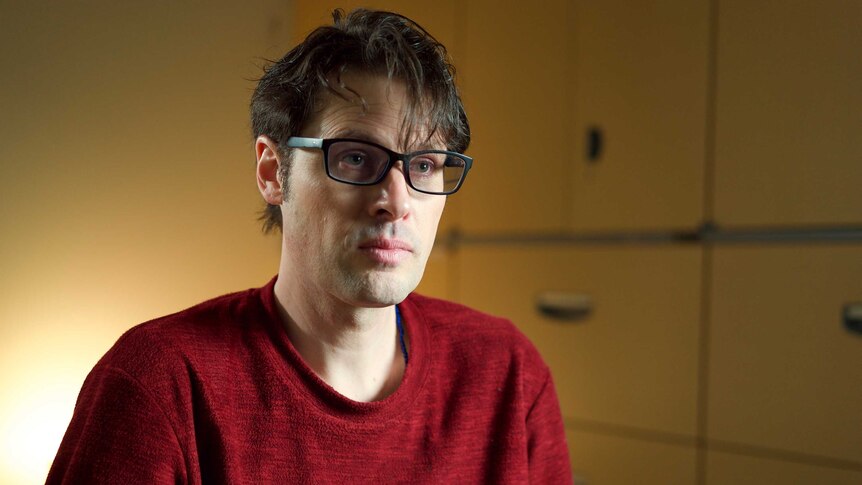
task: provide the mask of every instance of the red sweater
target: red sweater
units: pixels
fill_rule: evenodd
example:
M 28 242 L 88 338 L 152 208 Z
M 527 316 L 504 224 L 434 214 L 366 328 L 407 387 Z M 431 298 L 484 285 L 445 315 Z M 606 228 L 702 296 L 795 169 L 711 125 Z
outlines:
M 360 403 L 346 398 L 324 383 L 303 361 L 286 337 L 273 295 L 274 280 L 265 287 L 223 296 L 173 315 L 142 324 L 128 331 L 94 368 L 84 383 L 70 424 L 46 483 L 255 483 L 571 483 L 571 473 L 559 406 L 549 371 L 535 349 L 511 323 L 458 305 L 413 294 L 399 305 L 410 342 L 409 363 L 399 389 L 381 402 Z

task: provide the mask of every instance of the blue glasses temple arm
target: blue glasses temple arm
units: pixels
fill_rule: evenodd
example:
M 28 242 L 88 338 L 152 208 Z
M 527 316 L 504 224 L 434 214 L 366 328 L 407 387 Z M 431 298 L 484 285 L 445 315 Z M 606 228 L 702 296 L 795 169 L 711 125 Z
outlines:
M 287 141 L 287 146 L 293 148 L 322 148 L 323 139 L 319 138 L 295 137 L 289 137 Z

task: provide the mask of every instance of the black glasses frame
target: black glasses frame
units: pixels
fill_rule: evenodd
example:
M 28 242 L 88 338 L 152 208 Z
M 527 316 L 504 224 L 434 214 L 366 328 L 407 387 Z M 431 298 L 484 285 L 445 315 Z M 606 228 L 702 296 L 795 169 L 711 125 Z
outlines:
M 286 143 L 289 148 L 305 148 L 322 149 L 324 157 L 324 168 L 328 177 L 339 182 L 352 185 L 363 186 L 377 185 L 386 177 L 396 161 L 401 160 L 404 165 L 403 175 L 409 187 L 419 192 L 434 195 L 451 195 L 460 189 L 472 165 L 473 159 L 461 153 L 443 150 L 423 150 L 407 153 L 399 153 L 381 145 L 365 140 L 349 138 L 327 138 L 289 137 Z M 357 182 L 344 180 L 336 177 L 330 172 L 328 160 L 329 147 L 336 142 L 350 142 L 366 144 L 377 148 L 385 152 L 388 156 L 388 161 L 385 168 L 377 179 L 369 182 Z M 420 189 L 413 185 L 409 175 L 410 160 L 417 156 L 430 153 L 443 154 L 457 157 L 465 161 L 465 166 L 457 185 L 451 191 L 436 192 Z

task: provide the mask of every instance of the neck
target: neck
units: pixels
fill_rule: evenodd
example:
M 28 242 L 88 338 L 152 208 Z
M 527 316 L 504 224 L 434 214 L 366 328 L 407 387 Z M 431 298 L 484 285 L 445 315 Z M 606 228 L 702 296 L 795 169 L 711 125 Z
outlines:
M 394 306 L 374 308 L 358 307 L 345 303 L 322 291 L 316 291 L 291 278 L 282 270 L 275 286 L 275 295 L 288 337 L 301 357 L 321 379 L 341 394 L 355 401 L 366 402 L 381 400 L 393 393 L 401 382 L 405 368 L 405 362 L 398 339 Z

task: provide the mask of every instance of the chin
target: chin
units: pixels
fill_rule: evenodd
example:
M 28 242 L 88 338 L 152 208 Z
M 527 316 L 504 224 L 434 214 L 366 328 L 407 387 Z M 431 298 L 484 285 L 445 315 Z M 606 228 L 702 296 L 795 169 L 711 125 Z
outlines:
M 403 301 L 418 285 L 418 278 L 406 278 L 391 274 L 379 274 L 371 273 L 351 280 L 345 293 L 351 296 L 346 299 L 357 306 L 370 307 L 382 307 L 394 305 Z

